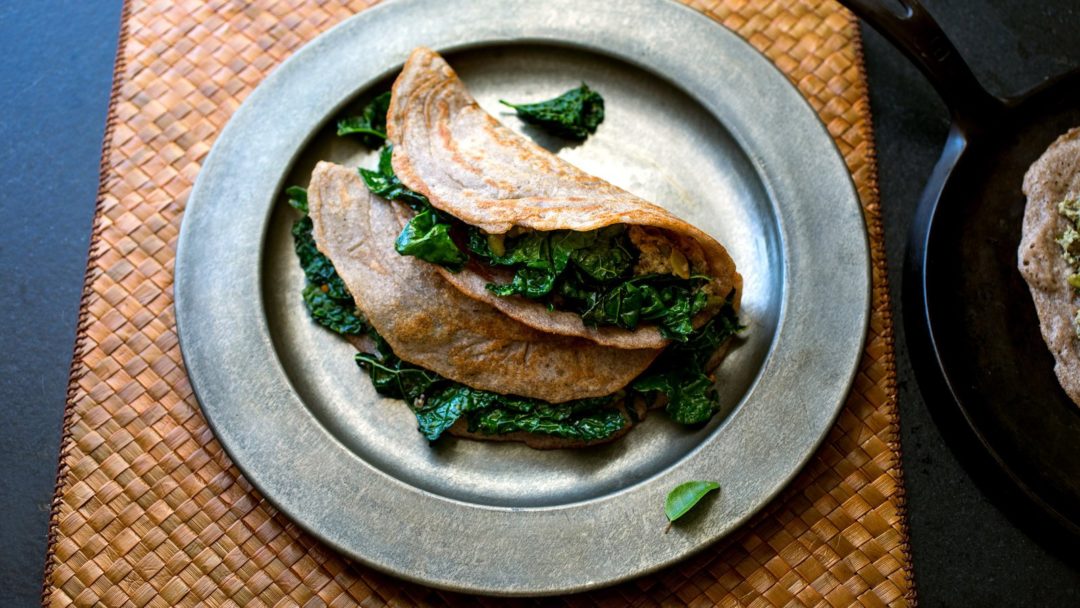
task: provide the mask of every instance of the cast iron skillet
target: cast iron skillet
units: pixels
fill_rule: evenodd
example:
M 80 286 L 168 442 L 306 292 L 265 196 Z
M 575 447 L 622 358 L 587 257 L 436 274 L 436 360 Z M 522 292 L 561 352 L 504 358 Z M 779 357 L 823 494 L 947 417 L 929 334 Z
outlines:
M 1031 295 L 1016 267 L 1025 198 L 1020 189 L 1025 171 L 1059 135 L 1080 123 L 1080 70 L 1072 71 L 1013 99 L 998 99 L 983 89 L 948 39 L 917 0 L 844 0 L 845 4 L 904 52 L 931 82 L 951 111 L 952 125 L 945 147 L 921 198 L 908 243 L 903 288 L 905 328 L 913 366 L 928 407 L 968 470 L 1018 523 L 1059 547 L 1080 541 L 1080 409 L 1060 388 L 1053 371 L 1054 360 L 1042 340 Z

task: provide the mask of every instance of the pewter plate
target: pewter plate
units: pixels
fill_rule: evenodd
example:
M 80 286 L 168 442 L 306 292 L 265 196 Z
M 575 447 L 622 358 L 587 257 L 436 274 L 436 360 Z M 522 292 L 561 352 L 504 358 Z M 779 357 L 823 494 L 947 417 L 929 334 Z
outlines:
M 267 78 L 238 109 L 206 160 L 187 205 L 177 254 L 175 296 L 182 349 L 193 387 L 215 433 L 247 478 L 278 508 L 319 538 L 357 560 L 400 577 L 448 589 L 499 595 L 561 594 L 607 585 L 669 565 L 729 533 L 766 504 L 804 465 L 831 425 L 850 387 L 865 337 L 870 293 L 868 250 L 860 207 L 843 160 L 813 111 L 781 73 L 741 39 L 697 12 L 665 0 L 583 3 L 572 0 L 478 0 L 453 4 L 429 0 L 393 0 L 361 13 L 308 44 Z M 518 445 L 445 439 L 428 446 L 405 404 L 376 395 L 345 342 L 310 321 L 298 293 L 304 282 L 288 234 L 295 215 L 280 199 L 284 185 L 305 184 L 316 160 L 373 167 L 375 155 L 354 141 L 333 136 L 333 120 L 386 89 L 411 49 L 420 44 L 442 51 L 484 107 L 514 128 L 587 170 L 674 211 L 725 243 L 746 281 L 741 316 L 749 328 L 717 373 L 724 411 L 703 429 L 685 429 L 655 414 L 618 442 L 597 448 L 540 452 Z M 539 101 L 585 81 L 606 98 L 607 118 L 593 138 L 571 146 L 526 127 L 497 103 L 498 98 Z M 667 491 L 690 479 L 718 480 L 723 489 L 669 530 L 662 511 Z

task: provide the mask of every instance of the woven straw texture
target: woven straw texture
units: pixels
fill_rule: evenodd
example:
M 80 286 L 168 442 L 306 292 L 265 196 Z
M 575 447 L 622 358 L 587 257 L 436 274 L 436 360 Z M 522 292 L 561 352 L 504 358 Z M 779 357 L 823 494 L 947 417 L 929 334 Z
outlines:
M 233 111 L 269 71 L 307 41 L 370 4 L 364 0 L 340 2 L 294 0 L 246 3 L 234 0 L 132 0 L 125 7 L 101 169 L 101 183 L 68 397 L 43 596 L 46 605 L 115 606 L 246 605 L 503 605 L 505 601 L 437 591 L 381 574 L 338 556 L 282 516 L 245 481 L 214 438 L 198 408 L 182 364 L 172 309 L 172 274 L 176 241 L 184 204 L 203 159 Z M 717 0 L 691 3 L 768 55 L 812 103 L 843 152 L 864 205 L 873 254 L 873 308 L 868 340 L 851 396 L 820 450 L 791 486 L 748 525 L 721 543 L 668 570 L 618 586 L 557 600 L 565 605 L 883 606 L 915 603 L 904 517 L 888 296 L 869 109 L 856 20 L 831 0 Z

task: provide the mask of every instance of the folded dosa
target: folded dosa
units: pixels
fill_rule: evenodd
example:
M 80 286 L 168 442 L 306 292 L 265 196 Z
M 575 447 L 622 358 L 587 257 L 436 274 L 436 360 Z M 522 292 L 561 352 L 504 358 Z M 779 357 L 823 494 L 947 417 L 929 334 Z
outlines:
M 712 293 L 725 297 L 734 290 L 734 301 L 737 308 L 742 280 L 725 248 L 707 234 L 661 208 L 577 168 L 506 127 L 480 107 L 445 60 L 431 49 L 419 48 L 412 53 L 393 86 L 391 102 L 387 117 L 387 138 L 393 146 L 392 164 L 397 177 L 409 188 L 426 196 L 433 206 L 491 234 L 504 234 L 515 228 L 540 231 L 566 230 L 589 231 L 615 224 L 635 225 L 658 231 L 678 247 L 694 253 L 686 257 L 700 262 L 693 272 L 711 277 Z M 467 295 L 495 307 L 522 323 L 549 333 L 583 337 L 600 344 L 624 348 L 658 348 L 668 344 L 655 325 L 643 325 L 633 330 L 611 327 L 587 327 L 578 314 L 566 311 L 549 311 L 544 304 L 521 297 L 497 297 L 485 288 L 493 277 L 474 261 L 458 274 L 438 267 L 444 278 Z
M 467 297 L 440 277 L 434 265 L 394 252 L 394 240 L 413 212 L 399 203 L 390 203 L 371 194 L 356 171 L 321 161 L 315 168 L 308 191 L 309 212 L 318 249 L 330 259 L 369 322 L 389 344 L 398 357 L 473 388 L 539 399 L 554 403 L 608 395 L 620 390 L 647 367 L 660 352 L 655 349 L 627 350 L 605 347 L 584 339 L 552 335 L 524 325 L 480 301 Z

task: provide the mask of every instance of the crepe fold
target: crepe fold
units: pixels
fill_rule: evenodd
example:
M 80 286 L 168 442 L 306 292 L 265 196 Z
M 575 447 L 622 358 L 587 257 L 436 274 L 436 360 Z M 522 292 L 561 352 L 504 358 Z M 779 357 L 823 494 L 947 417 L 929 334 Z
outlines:
M 357 171 L 322 161 L 315 167 L 308 191 L 309 212 L 318 249 L 329 258 L 369 322 L 387 342 L 398 357 L 473 388 L 558 403 L 577 399 L 610 395 L 625 386 L 649 366 L 659 353 L 656 349 L 625 350 L 605 347 L 584 339 L 552 335 L 524 325 L 481 301 L 469 298 L 443 280 L 431 264 L 394 252 L 394 240 L 413 212 L 403 205 L 388 202 L 370 193 Z
M 504 234 L 515 228 L 539 231 L 569 230 L 588 231 L 616 224 L 635 225 L 659 234 L 688 253 L 695 273 L 712 277 L 712 292 L 723 297 L 733 291 L 737 308 L 743 281 L 726 249 L 712 237 L 661 208 L 577 168 L 506 127 L 481 108 L 446 61 L 431 49 L 419 48 L 412 53 L 393 86 L 387 121 L 387 138 L 393 146 L 392 166 L 399 179 L 409 188 L 426 196 L 433 206 L 491 234 Z M 585 326 L 578 313 L 548 310 L 544 304 L 521 297 L 497 297 L 485 288 L 497 276 L 492 269 L 474 262 L 458 273 L 438 268 L 444 278 L 468 296 L 487 303 L 527 325 L 550 333 L 583 337 L 600 344 L 623 348 L 658 348 L 668 344 L 655 325 L 643 325 L 635 329 Z

